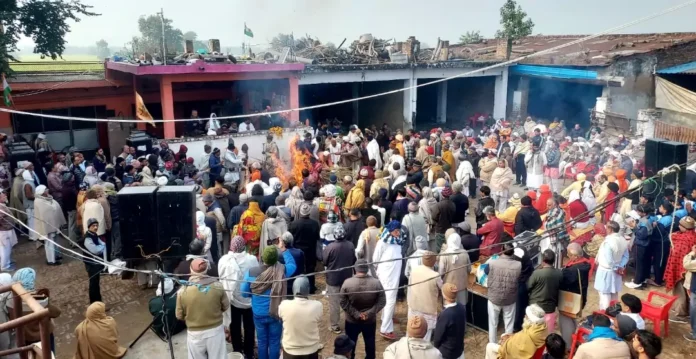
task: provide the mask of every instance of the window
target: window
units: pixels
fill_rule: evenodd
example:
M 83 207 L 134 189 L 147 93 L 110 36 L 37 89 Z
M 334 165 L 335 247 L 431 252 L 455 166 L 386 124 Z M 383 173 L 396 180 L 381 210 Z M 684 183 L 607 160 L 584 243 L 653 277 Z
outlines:
M 12 114 L 14 133 L 20 134 L 28 140 L 38 133 L 45 133 L 48 141 L 56 151 L 72 146 L 83 150 L 94 149 L 99 147 L 98 141 L 97 122 L 89 121 L 76 121 L 39 117 L 26 115 Z M 78 107 L 44 110 L 30 110 L 26 112 L 47 114 L 59 116 L 66 116 L 88 118 L 105 118 L 106 110 L 106 106 L 88 106 L 84 107 Z

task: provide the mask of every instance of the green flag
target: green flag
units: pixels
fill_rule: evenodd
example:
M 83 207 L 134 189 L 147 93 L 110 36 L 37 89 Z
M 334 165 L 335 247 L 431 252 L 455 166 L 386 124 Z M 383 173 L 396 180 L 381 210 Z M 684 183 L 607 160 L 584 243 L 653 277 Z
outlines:
M 6 80 L 5 76 L 3 73 L 1 77 L 2 77 L 3 95 L 3 101 L 6 106 L 12 106 L 11 88 Z
M 252 38 L 254 37 L 253 31 L 251 29 L 247 27 L 246 22 L 244 25 L 244 34 Z

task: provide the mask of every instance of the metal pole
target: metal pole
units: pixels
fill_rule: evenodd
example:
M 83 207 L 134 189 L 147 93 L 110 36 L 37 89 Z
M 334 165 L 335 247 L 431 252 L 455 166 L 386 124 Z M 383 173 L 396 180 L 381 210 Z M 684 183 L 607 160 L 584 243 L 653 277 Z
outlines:
M 163 13 L 163 8 L 161 8 L 161 10 L 159 14 L 161 16 L 162 30 L 162 44 L 163 54 L 162 59 L 163 57 L 163 63 L 166 67 L 167 64 L 166 55 L 166 43 L 165 38 L 166 40 L 165 31 L 165 19 Z

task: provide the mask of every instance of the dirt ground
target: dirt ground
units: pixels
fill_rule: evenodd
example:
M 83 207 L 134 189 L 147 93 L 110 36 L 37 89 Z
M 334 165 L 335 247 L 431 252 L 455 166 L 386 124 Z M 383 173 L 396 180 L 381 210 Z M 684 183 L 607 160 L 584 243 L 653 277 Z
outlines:
M 66 257 L 62 266 L 50 267 L 45 264 L 44 249 L 36 250 L 34 245 L 23 238 L 13 251 L 13 258 L 17 264 L 17 268 L 32 267 L 37 271 L 36 288 L 49 288 L 51 292 L 51 303 L 62 309 L 62 315 L 54 321 L 57 352 L 57 359 L 68 359 L 73 357 L 75 346 L 74 330 L 78 323 L 84 319 L 84 312 L 88 304 L 88 277 L 82 261 Z M 111 309 L 109 314 L 115 318 L 119 326 L 120 341 L 121 345 L 128 346 L 151 321 L 147 306 L 149 299 L 154 296 L 154 290 L 141 290 L 134 280 L 122 280 L 118 277 L 110 276 L 101 276 L 101 290 L 104 301 Z M 682 336 L 690 331 L 688 324 L 670 323 L 669 337 L 663 340 L 662 359 L 679 359 L 696 356 L 696 344 L 686 342 Z M 467 331 L 465 339 L 465 352 L 467 358 L 483 358 L 488 334 L 470 327 Z M 395 317 L 398 322 L 395 327 L 398 336 L 404 335 L 407 316 L 407 306 L 405 300 L 397 303 Z M 322 324 L 320 331 L 324 345 L 324 355 L 332 353 L 333 341 L 336 335 L 330 332 L 328 326 L 328 313 L 325 314 L 326 321 Z M 590 290 L 587 306 L 584 313 L 589 314 L 598 308 L 598 297 L 596 291 Z M 377 335 L 377 357 L 380 358 L 383 351 L 390 343 Z M 663 290 L 654 288 L 642 291 L 624 288 L 623 292 L 630 292 L 646 300 L 649 290 Z M 364 355 L 363 344 L 359 338 L 357 345 L 358 359 Z M 324 286 L 324 279 L 321 275 L 317 280 L 317 286 L 322 290 Z M 325 297 L 320 296 L 325 312 L 328 312 L 328 303 Z M 148 359 L 169 358 L 169 355 L 148 355 Z M 155 345 L 166 347 L 167 343 L 155 341 Z M 653 324 L 649 322 L 647 328 L 652 329 Z M 473 210 L 469 219 L 473 222 Z M 476 202 L 472 201 L 471 206 L 474 207 Z

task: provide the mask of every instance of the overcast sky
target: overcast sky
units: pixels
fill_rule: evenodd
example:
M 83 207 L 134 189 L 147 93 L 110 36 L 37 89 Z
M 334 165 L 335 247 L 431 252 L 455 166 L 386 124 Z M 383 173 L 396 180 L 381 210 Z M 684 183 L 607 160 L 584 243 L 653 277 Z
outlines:
M 66 36 L 70 46 L 88 46 L 103 38 L 114 48 L 121 48 L 133 35 L 138 35 L 137 20 L 139 16 L 153 14 L 164 8 L 165 16 L 174 21 L 174 26 L 184 31 L 195 31 L 201 39 L 217 38 L 221 40 L 221 47 L 238 46 L 244 41 L 243 28 L 245 21 L 255 34 L 252 44 L 265 44 L 278 32 L 293 33 L 297 36 L 308 34 L 327 42 L 339 43 L 346 37 L 349 43 L 363 33 L 371 33 L 376 37 L 404 40 L 412 34 L 428 45 L 435 46 L 438 37 L 455 44 L 460 34 L 470 30 L 479 30 L 485 37 L 492 37 L 499 26 L 499 9 L 505 0 L 432 0 L 428 1 L 408 0 L 208 0 L 202 1 L 180 0 L 81 0 L 94 6 L 94 11 L 103 14 L 98 17 L 86 18 L 72 26 L 72 32 Z M 604 30 L 682 3 L 687 0 L 517 0 L 535 23 L 534 34 L 590 34 Z M 696 4 L 678 11 L 621 31 L 627 33 L 672 32 L 696 31 L 696 26 L 693 20 L 696 13 Z M 22 39 L 20 46 L 32 46 L 31 39 Z

